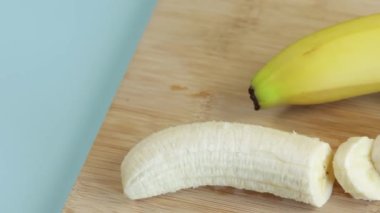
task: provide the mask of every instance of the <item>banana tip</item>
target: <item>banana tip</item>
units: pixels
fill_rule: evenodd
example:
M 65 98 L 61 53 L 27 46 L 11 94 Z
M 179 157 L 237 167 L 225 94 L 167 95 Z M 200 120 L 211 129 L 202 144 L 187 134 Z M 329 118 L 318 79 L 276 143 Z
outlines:
M 253 101 L 254 107 L 255 110 L 259 110 L 261 108 L 259 104 L 258 100 L 255 94 L 255 93 L 254 89 L 251 85 L 248 90 L 248 91 L 250 95 L 250 99 Z

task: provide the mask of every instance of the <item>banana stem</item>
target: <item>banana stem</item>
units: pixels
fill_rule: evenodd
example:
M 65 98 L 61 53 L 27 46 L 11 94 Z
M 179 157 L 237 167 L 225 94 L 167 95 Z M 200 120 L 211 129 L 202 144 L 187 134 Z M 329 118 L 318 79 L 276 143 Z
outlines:
M 254 89 L 251 85 L 248 90 L 248 91 L 250 95 L 250 99 L 253 101 L 254 107 L 255 110 L 259 110 L 261 107 L 255 94 Z

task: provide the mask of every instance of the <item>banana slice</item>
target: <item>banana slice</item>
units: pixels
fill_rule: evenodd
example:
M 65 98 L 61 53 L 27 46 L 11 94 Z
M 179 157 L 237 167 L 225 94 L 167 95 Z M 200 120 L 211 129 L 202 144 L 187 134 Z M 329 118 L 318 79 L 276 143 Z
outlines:
M 372 151 L 371 156 L 372 161 L 378 173 L 380 174 L 380 135 L 378 136 L 377 137 L 373 143 L 373 147 Z
M 374 200 L 380 200 L 380 175 L 376 170 L 371 160 L 371 153 L 373 145 L 373 140 L 366 137 L 351 137 L 344 143 L 340 145 L 335 155 L 333 163 L 334 171 L 337 180 L 346 192 L 351 194 L 355 199 Z
M 260 192 L 267 192 L 281 197 L 288 198 L 307 203 L 319 207 L 323 205 L 331 196 L 334 179 L 332 171 L 332 151 L 329 144 L 322 142 L 318 139 L 258 126 L 243 124 L 223 122 L 206 122 L 182 125 L 166 129 L 149 136 L 134 147 L 124 159 L 121 166 L 123 187 L 125 194 L 132 199 L 140 199 L 176 191 L 182 189 L 209 185 L 230 186 L 240 189 L 254 190 Z

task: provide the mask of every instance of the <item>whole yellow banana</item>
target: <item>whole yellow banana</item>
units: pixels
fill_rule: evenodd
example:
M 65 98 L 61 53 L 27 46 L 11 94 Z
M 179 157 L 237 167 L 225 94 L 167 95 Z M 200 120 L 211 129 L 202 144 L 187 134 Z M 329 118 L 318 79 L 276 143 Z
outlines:
M 255 105 L 255 109 L 266 108 L 281 105 L 291 104 L 294 105 L 303 105 L 316 104 L 330 102 L 380 91 L 380 14 L 377 14 L 355 19 L 327 28 L 307 36 L 286 48 L 265 65 L 252 79 L 251 86 L 249 90 L 250 96 Z

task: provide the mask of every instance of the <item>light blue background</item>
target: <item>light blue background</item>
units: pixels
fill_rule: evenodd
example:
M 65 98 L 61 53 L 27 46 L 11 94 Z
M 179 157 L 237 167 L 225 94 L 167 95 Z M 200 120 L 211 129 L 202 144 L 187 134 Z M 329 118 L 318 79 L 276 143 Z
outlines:
M 91 147 L 126 68 L 155 4 L 155 0 L 0 0 L 0 213 L 24 213 L 33 212 L 40 213 L 60 212 Z

